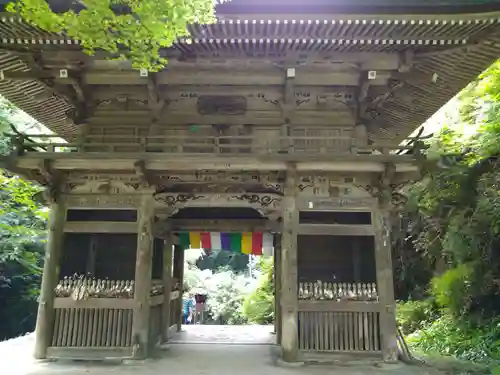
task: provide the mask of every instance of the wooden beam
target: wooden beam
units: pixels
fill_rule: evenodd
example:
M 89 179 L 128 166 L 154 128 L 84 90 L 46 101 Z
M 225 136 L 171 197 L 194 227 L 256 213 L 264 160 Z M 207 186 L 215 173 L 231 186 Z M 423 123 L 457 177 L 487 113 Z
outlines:
M 317 301 L 299 300 L 298 305 L 298 310 L 306 312 L 329 312 L 333 311 L 338 312 L 380 312 L 382 307 L 379 302 L 372 301 L 368 302 L 360 301 L 331 301 L 319 300 Z
M 202 71 L 196 70 L 188 71 L 184 69 L 173 69 L 156 74 L 156 85 L 234 85 L 245 86 L 249 85 L 258 86 L 281 85 L 285 84 L 285 76 L 277 69 L 251 72 L 251 70 L 247 71 L 210 70 Z M 352 70 L 343 72 L 339 71 L 306 71 L 300 68 L 296 68 L 295 84 L 313 86 L 358 86 L 360 77 L 360 72 Z M 89 71 L 83 76 L 87 85 L 147 85 L 148 77 L 141 77 L 137 71 Z M 51 79 L 60 84 L 72 84 L 72 79 L 59 77 L 59 72 L 45 70 L 40 72 L 34 71 L 25 72 L 15 71 L 3 71 L 4 80 L 12 80 Z M 391 72 L 379 72 L 376 79 L 371 81 L 371 85 L 386 85 Z
M 85 347 L 49 347 L 47 351 L 47 358 L 51 359 L 78 360 L 102 360 L 110 358 L 117 359 L 129 359 L 132 355 L 132 349 L 129 347 L 116 347 L 112 348 L 106 347 L 97 347 L 93 348 Z
M 225 220 L 214 220 L 192 219 L 169 219 L 168 222 L 173 231 L 211 232 L 221 232 L 219 231 L 230 232 L 272 232 L 277 233 L 281 232 L 281 224 L 276 222 L 263 219 L 233 220 L 229 219 Z M 154 225 L 161 227 L 163 223 L 159 222 Z
M 340 63 L 356 64 L 363 70 L 393 70 L 398 69 L 401 65 L 401 57 L 400 53 L 370 52 L 312 52 L 306 53 L 289 50 L 282 51 L 278 56 L 254 56 L 250 57 L 243 51 L 218 51 L 216 56 L 211 52 L 196 51 L 190 56 L 186 56 L 183 52 L 174 49 L 160 51 L 163 56 L 169 59 L 169 66 L 188 66 L 193 64 L 204 65 L 224 64 L 226 66 L 243 60 L 257 63 L 261 62 L 270 64 L 285 61 L 298 61 L 304 63 L 319 61 L 324 61 Z M 48 49 L 43 51 L 44 62 L 47 67 L 51 62 L 66 61 L 78 61 L 84 62 L 86 68 L 91 68 L 105 64 L 116 64 L 115 60 L 110 62 L 111 54 L 104 52 L 97 52 L 92 57 L 79 50 L 68 50 L 60 49 L 50 50 Z M 20 57 L 29 56 L 33 53 L 29 51 L 13 51 Z M 7 47 L 6 51 L 12 52 Z
M 194 107 L 190 113 L 188 109 L 181 111 L 174 111 L 168 112 L 168 116 L 161 117 L 157 121 L 159 130 L 175 125 L 185 127 L 189 124 L 207 125 L 231 123 L 232 126 L 250 124 L 258 126 L 275 126 L 283 124 L 283 117 L 280 111 L 276 110 L 263 109 L 249 110 L 245 115 L 199 115 Z M 302 109 L 295 111 L 294 118 L 294 122 L 296 126 L 304 125 L 309 126 L 352 127 L 355 123 L 352 113 L 346 110 L 332 108 L 319 111 L 315 109 Z M 100 111 L 99 109 L 91 120 L 92 125 L 107 126 L 131 126 L 140 128 L 150 122 L 152 114 L 149 110 L 138 112 Z
M 74 221 L 70 222 L 66 222 L 64 226 L 64 232 L 67 233 L 138 233 L 137 222 L 111 222 L 105 221 L 103 222 L 99 221 L 89 222 Z
M 283 98 L 283 87 L 278 85 L 265 87 L 261 85 L 237 85 L 225 86 L 217 85 L 213 86 L 203 85 L 184 85 L 166 85 L 159 88 L 163 95 L 167 95 L 169 99 L 189 99 L 193 94 L 197 94 L 193 98 L 195 101 L 199 95 L 218 95 L 223 94 L 250 97 L 255 99 L 259 95 L 265 99 L 269 97 L 276 99 Z M 96 88 L 92 94 L 92 100 L 101 101 L 110 100 L 118 97 L 122 95 L 132 100 L 147 100 L 149 96 L 147 91 L 143 85 L 128 85 L 126 86 L 100 86 Z M 319 86 L 315 87 L 307 85 L 294 85 L 297 92 L 305 92 L 312 96 L 326 94 L 338 95 L 340 92 L 353 95 L 356 91 L 356 87 L 331 87 Z
M 341 236 L 373 236 L 375 233 L 373 226 L 369 225 L 351 225 L 329 224 L 299 224 L 298 231 L 299 235 L 318 235 Z
M 76 301 L 70 297 L 59 297 L 55 299 L 54 308 L 59 309 L 73 309 L 77 308 L 80 309 L 133 309 L 135 304 L 134 300 L 130 298 L 92 298 L 85 300 L 80 300 Z
M 307 196 L 299 196 L 297 199 L 297 204 L 300 211 L 336 211 L 340 212 L 345 211 L 370 212 L 376 205 L 376 200 L 371 197 L 335 197 L 337 198 L 329 197 Z
M 286 170 L 287 162 L 296 162 L 298 171 L 367 172 L 382 172 L 384 168 L 383 163 L 391 161 L 396 163 L 397 172 L 407 172 L 418 171 L 414 158 L 410 155 L 325 155 L 321 154 L 296 156 L 279 155 L 266 157 L 238 156 L 231 155 L 230 161 L 227 160 L 227 153 L 220 156 L 201 156 L 166 154 L 142 153 L 32 153 L 16 159 L 14 166 L 21 169 L 33 170 L 38 168 L 38 164 L 41 159 L 53 159 L 53 169 L 68 170 L 76 170 L 80 169 L 97 171 L 101 170 L 110 171 L 131 171 L 134 163 L 138 159 L 145 160 L 148 170 L 155 171 L 162 171 L 171 170 L 186 171 L 193 170 L 194 165 L 201 170 L 259 170 L 263 171 L 276 170 Z

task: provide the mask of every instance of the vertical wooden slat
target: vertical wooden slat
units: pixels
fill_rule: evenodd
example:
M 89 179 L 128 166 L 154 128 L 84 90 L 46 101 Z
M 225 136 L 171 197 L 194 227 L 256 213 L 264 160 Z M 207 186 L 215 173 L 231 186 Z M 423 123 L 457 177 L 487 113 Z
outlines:
M 65 309 L 66 315 L 66 324 L 63 331 L 63 337 L 62 339 L 61 346 L 70 346 L 69 343 L 71 342 L 70 335 L 70 331 L 72 328 L 72 309 Z
M 381 327 L 379 323 L 380 321 L 380 317 L 379 313 L 372 313 L 373 317 L 373 324 L 374 330 L 373 328 L 374 334 L 373 332 L 374 342 L 374 347 L 377 351 L 382 349 L 381 345 L 380 334 L 380 329 Z
M 106 336 L 106 347 L 111 347 L 112 338 L 113 320 L 113 309 L 106 309 L 107 311 L 107 317 Z
M 95 345 L 96 328 L 96 315 L 97 309 L 91 309 L 89 312 L 89 320 L 90 318 L 88 329 L 89 330 L 88 335 L 87 341 L 88 341 L 90 347 L 94 347 Z
M 111 344 L 109 344 L 113 347 L 117 347 L 118 346 L 117 341 L 117 334 L 119 321 L 118 320 L 118 309 L 112 309 L 112 317 L 113 315 L 112 321 L 113 321 L 111 333 Z
M 353 350 L 357 351 L 361 350 L 359 346 L 359 316 L 360 312 L 353 312 L 352 329 Z
M 97 324 L 98 322 L 97 329 L 97 346 L 103 346 L 102 334 L 104 327 L 104 323 L 103 325 L 105 313 L 104 309 L 99 308 L 98 311 L 98 315 Z
M 85 346 L 85 347 L 89 346 L 88 340 L 89 332 L 89 327 L 90 313 L 91 309 L 83 309 L 83 326 L 82 333 L 81 346 Z
M 314 316 L 313 324 L 315 329 L 314 330 L 315 333 L 314 338 L 314 349 L 316 350 L 320 350 L 320 336 L 321 328 L 320 324 L 319 317 L 321 313 L 319 312 L 315 312 L 311 314 Z
M 341 312 L 337 312 L 338 325 L 339 345 L 339 350 L 342 351 L 344 350 L 344 328 L 343 313 Z
M 85 316 L 85 310 L 87 309 L 77 309 L 79 310 L 78 321 L 78 327 L 77 342 L 77 346 L 83 346 L 83 341 L 82 343 L 83 337 L 84 324 Z
M 54 327 L 52 335 L 51 344 L 52 346 L 56 346 L 57 345 L 58 335 L 61 324 L 60 320 L 61 318 L 61 313 L 60 309 L 55 309 L 54 314 Z
M 357 330 L 358 350 L 362 351 L 365 350 L 364 344 L 363 325 L 363 318 L 364 312 L 359 312 L 357 315 Z
M 331 327 L 329 323 L 329 312 L 324 312 L 323 315 L 323 324 L 325 328 L 324 335 L 324 340 L 325 350 L 327 351 L 331 351 L 330 342 L 330 331 Z
M 63 342 L 66 328 L 67 324 L 67 320 L 66 318 L 67 314 L 67 310 L 65 309 L 58 309 L 60 316 L 60 321 L 57 334 L 57 340 L 55 346 L 59 346 L 57 347 L 63 346 Z
M 80 310 L 75 308 L 72 309 L 73 322 L 71 328 L 70 327 L 71 331 L 70 339 L 71 337 L 71 343 L 68 345 L 73 347 L 77 346 L 78 336 L 78 332 L 79 314 Z
M 348 336 L 349 343 L 348 350 L 350 351 L 354 350 L 353 333 L 353 328 L 354 321 L 353 317 L 354 313 L 352 312 L 348 312 L 347 314 L 348 320 L 347 318 Z
M 116 343 L 115 345 L 119 347 L 122 346 L 123 346 L 122 341 L 122 337 L 123 317 L 123 311 L 122 309 L 118 309 L 117 312 L 117 318 L 116 327 L 117 325 L 116 332 Z
M 364 312 L 363 315 L 363 320 L 362 325 L 363 331 L 363 336 L 364 346 L 365 350 L 371 350 L 371 341 L 368 329 L 370 313 L 368 312 Z
M 127 321 L 127 346 L 131 346 L 132 344 L 132 332 L 133 316 L 133 312 L 132 310 L 128 310 Z
M 334 313 L 332 312 L 328 312 L 328 324 L 330 328 L 329 330 L 329 334 L 330 350 L 333 351 L 335 350 L 336 341 L 335 338 L 335 326 Z

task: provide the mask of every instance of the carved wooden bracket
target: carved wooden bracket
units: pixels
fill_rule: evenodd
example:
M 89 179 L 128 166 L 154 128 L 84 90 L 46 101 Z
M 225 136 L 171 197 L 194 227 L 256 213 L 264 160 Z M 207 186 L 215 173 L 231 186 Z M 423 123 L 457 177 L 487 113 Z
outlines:
M 157 193 L 153 195 L 154 199 L 159 203 L 167 207 L 174 209 L 179 209 L 191 207 L 246 207 L 253 208 L 257 210 L 264 210 L 267 212 L 281 210 L 281 204 L 283 197 L 277 194 L 269 194 L 247 193 L 234 194 L 228 193 L 221 194 L 213 193 L 194 193 L 190 192 L 182 193 Z
M 52 203 L 56 203 L 59 197 L 61 192 L 62 180 L 62 175 L 57 171 L 53 169 L 52 164 L 53 164 L 52 160 L 44 159 L 41 163 L 39 170 L 45 181 L 44 185 L 45 185 L 47 189 L 45 192 L 45 198 L 48 202 Z

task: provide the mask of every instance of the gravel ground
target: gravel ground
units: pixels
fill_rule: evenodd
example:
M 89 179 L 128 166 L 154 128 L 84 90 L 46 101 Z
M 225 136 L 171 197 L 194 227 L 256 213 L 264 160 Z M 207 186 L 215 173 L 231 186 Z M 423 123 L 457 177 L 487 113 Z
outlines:
M 172 341 L 171 345 L 160 353 L 159 358 L 125 364 L 113 362 L 79 362 L 69 361 L 47 362 L 37 361 L 32 358 L 34 340 L 32 334 L 6 341 L 0 343 L 0 362 L 4 373 L 10 375 L 102 375 L 106 374 L 131 375 L 156 375 L 160 374 L 205 375 L 277 375 L 293 375 L 297 374 L 322 375 L 433 375 L 437 373 L 429 369 L 415 366 L 407 366 L 402 364 L 390 365 L 351 364 L 347 365 L 322 365 L 295 367 L 285 367 L 277 365 L 278 349 L 272 343 L 275 337 L 270 334 L 272 327 L 252 326 L 235 326 L 231 327 L 209 326 L 187 326 L 182 334 Z

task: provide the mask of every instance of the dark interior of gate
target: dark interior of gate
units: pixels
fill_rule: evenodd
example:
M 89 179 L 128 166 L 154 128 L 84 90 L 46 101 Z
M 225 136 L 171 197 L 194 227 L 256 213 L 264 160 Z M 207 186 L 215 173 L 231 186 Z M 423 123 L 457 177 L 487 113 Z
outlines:
M 300 0 L 237 0 L 218 6 L 215 25 L 189 25 L 190 36 L 161 51 L 170 62 L 161 72 L 135 71 L 128 62 L 110 61 L 105 53 L 87 56 L 77 41 L 64 34 L 52 34 L 33 27 L 14 14 L 0 14 L 0 93 L 57 135 L 12 135 L 16 151 L 1 160 L 3 167 L 48 187 L 46 197 L 51 206 L 51 220 L 37 322 L 36 358 L 146 358 L 161 343 L 167 342 L 180 330 L 185 249 L 179 233 L 255 233 L 274 235 L 276 336 L 284 361 L 298 361 L 309 353 L 339 353 L 374 354 L 386 361 L 397 360 L 397 333 L 391 259 L 391 217 L 404 201 L 401 188 L 419 178 L 421 169 L 428 166 L 421 137 L 406 137 L 500 56 L 500 2 L 471 0 L 409 1 L 389 0 L 307 1 L 307 9 Z M 48 0 L 53 9 L 63 10 L 68 1 Z

